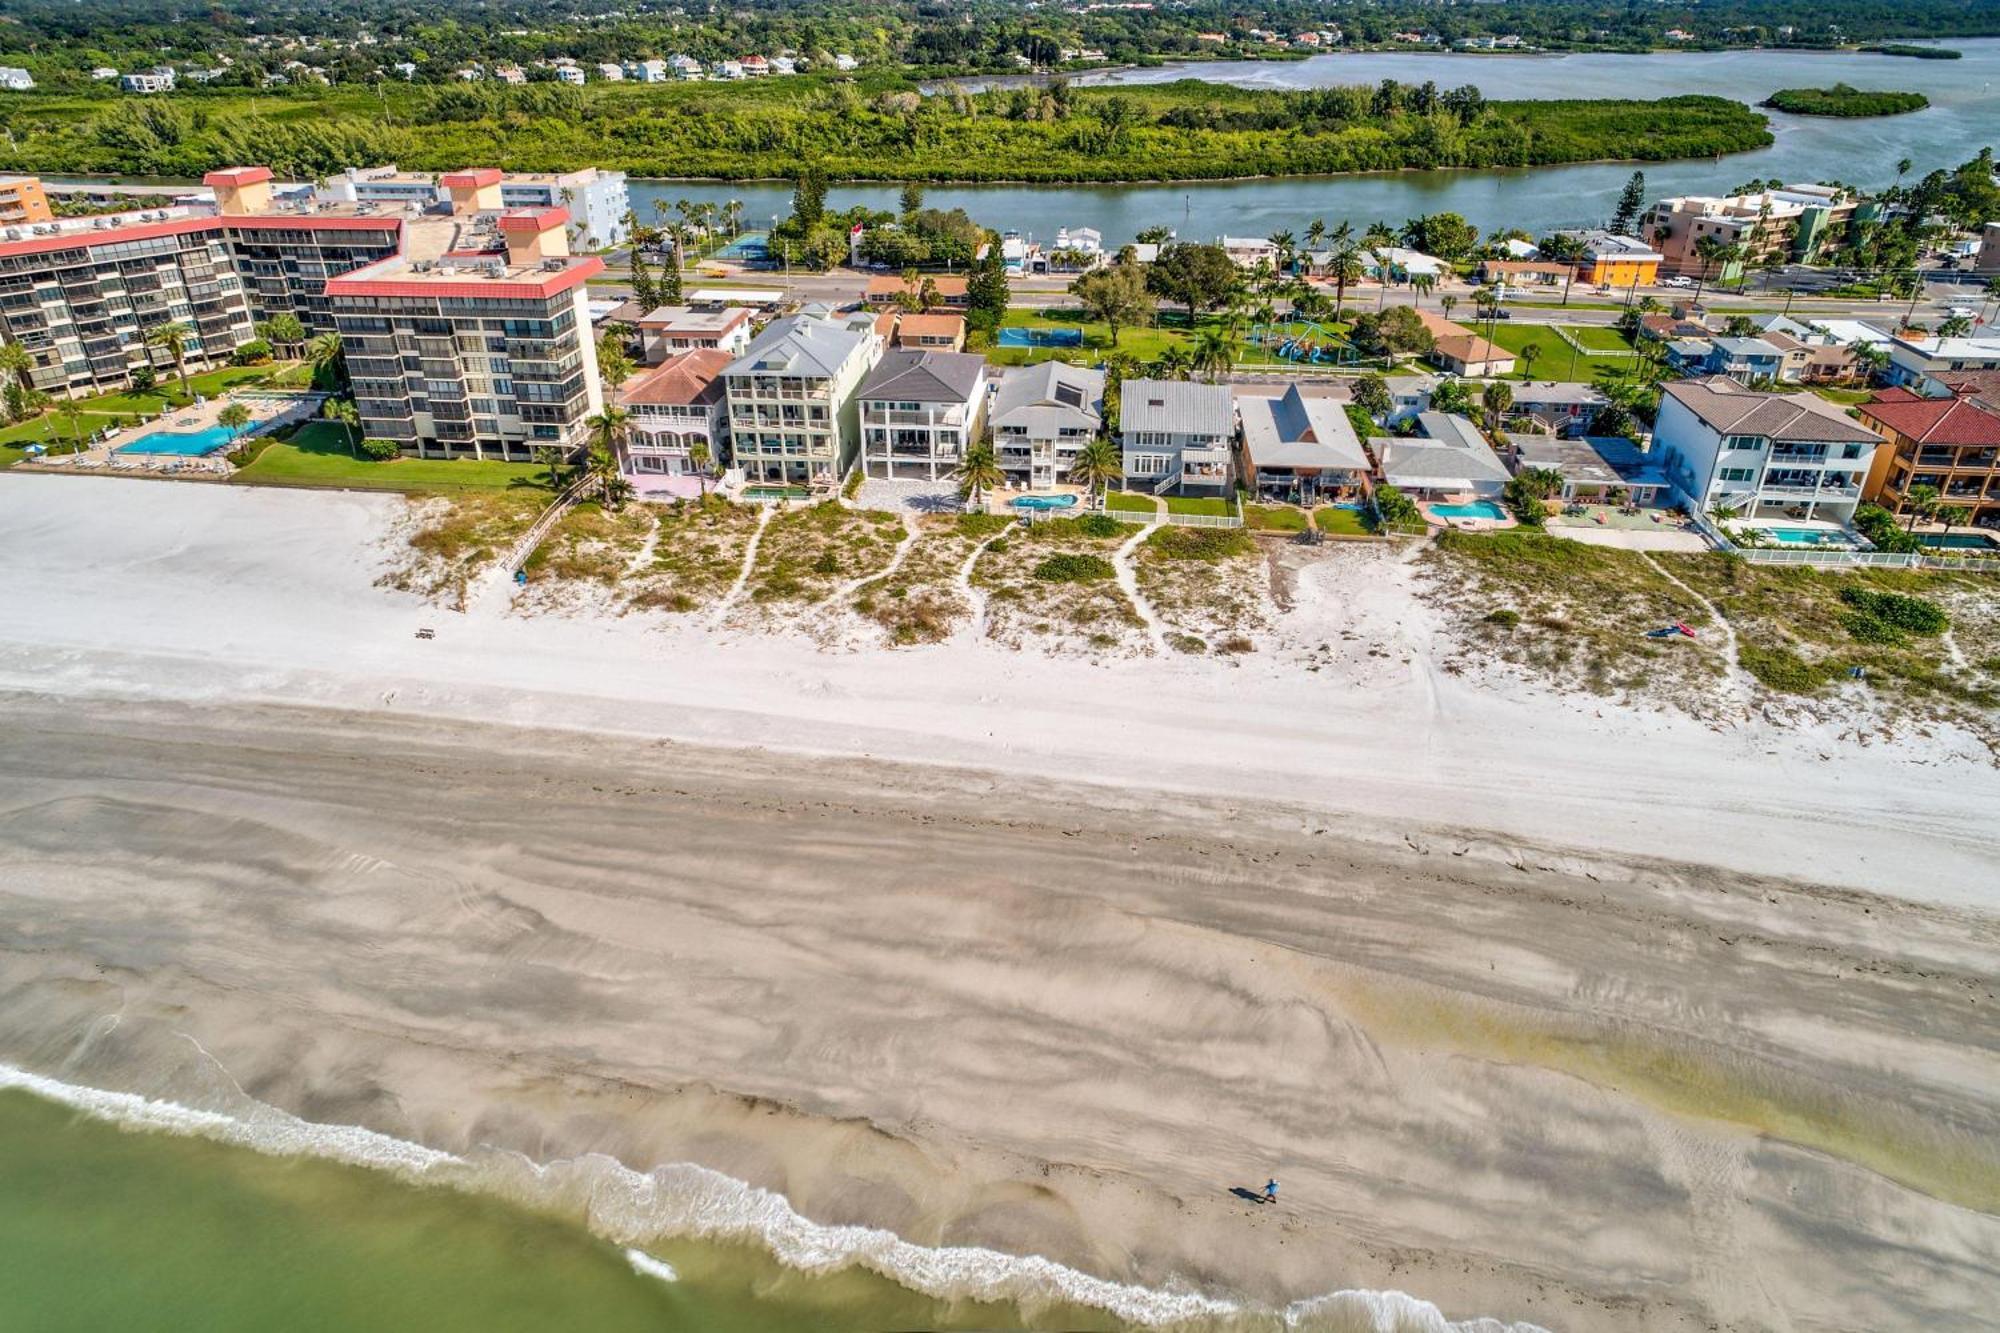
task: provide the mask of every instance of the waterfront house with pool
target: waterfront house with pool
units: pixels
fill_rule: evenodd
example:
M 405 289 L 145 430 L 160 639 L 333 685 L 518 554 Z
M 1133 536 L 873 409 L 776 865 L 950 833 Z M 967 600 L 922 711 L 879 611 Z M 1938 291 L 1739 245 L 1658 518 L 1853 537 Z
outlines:
M 881 339 L 870 328 L 794 315 L 772 322 L 724 372 L 733 462 L 749 482 L 832 485 L 845 471 L 860 446 L 855 392 L 880 357 Z
M 997 460 L 1011 488 L 1042 491 L 1065 481 L 1080 449 L 1102 431 L 1105 377 L 1101 371 L 1053 360 L 1007 370 L 994 393 L 989 415 Z
M 875 479 L 937 481 L 949 478 L 967 448 L 983 432 L 988 387 L 986 362 L 982 356 L 957 352 L 897 349 L 887 352 L 857 392 L 863 473 Z
M 1880 433 L 1888 443 L 1876 453 L 1865 486 L 1865 498 L 1899 515 L 1907 514 L 1909 490 L 1920 485 L 1933 487 L 1943 503 L 1967 510 L 1966 524 L 2000 529 L 2000 412 L 1983 405 L 1973 393 L 1925 398 L 1905 389 L 1895 388 L 1880 392 L 1857 408 L 1863 421 Z
M 1418 501 L 1465 503 L 1497 501 L 1511 473 L 1471 420 L 1451 414 L 1427 411 L 1418 417 L 1423 437 L 1395 438 L 1378 445 L 1382 480 Z
M 1656 423 L 1653 450 L 1683 503 L 1712 516 L 1723 510 L 1747 520 L 1774 519 L 1807 520 L 1844 527 L 1850 524 L 1881 438 L 1817 394 L 1755 391 L 1723 376 L 1671 383 L 1665 387 Z
M 1228 385 L 1197 382 L 1132 379 L 1121 386 L 1120 431 L 1125 489 L 1158 495 L 1221 496 L 1229 493 L 1232 476 L 1231 443 L 1235 433 L 1235 409 Z

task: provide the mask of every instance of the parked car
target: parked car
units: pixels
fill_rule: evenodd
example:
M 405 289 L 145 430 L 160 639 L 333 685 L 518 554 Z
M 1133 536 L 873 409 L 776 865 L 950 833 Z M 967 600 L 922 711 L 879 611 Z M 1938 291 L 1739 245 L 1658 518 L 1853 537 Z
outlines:
M 1668 288 L 1689 288 L 1694 285 L 1693 280 L 1682 276 L 1671 276 L 1659 279 L 1657 286 Z
M 1955 318 L 1976 319 L 1978 313 L 1976 307 L 1962 304 L 1955 304 L 1946 308 L 1946 317 Z

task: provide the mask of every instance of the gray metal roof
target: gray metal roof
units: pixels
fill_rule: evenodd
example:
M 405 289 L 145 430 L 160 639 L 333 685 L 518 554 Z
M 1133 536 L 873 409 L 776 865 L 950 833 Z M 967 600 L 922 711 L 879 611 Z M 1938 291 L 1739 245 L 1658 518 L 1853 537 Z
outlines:
M 1425 412 L 1418 417 L 1429 439 L 1397 438 L 1379 446 L 1382 457 L 1381 470 L 1386 481 L 1399 487 L 1443 488 L 1473 490 L 1505 483 L 1511 473 L 1469 420 L 1443 413 Z
M 1096 429 L 1101 424 L 1105 378 L 1101 371 L 1053 360 L 1006 370 L 999 380 L 990 416 L 994 426 L 1015 425 L 1025 427 L 1033 436 L 1052 435 L 1061 427 Z
M 1130 379 L 1123 382 L 1120 394 L 1120 432 L 1139 431 L 1170 434 L 1229 436 L 1234 431 L 1234 410 L 1229 389 L 1225 385 L 1192 381 L 1169 381 L 1149 379 Z
M 828 321 L 798 315 L 773 321 L 725 371 L 730 375 L 761 373 L 836 377 L 844 365 L 865 345 L 871 334 L 843 328 Z
M 1371 466 L 1342 404 L 1328 397 L 1305 397 L 1295 383 L 1281 396 L 1237 393 L 1236 406 L 1241 418 L 1245 451 L 1251 467 L 1312 468 L 1366 472 Z
M 956 403 L 968 401 L 978 387 L 985 372 L 985 358 L 972 354 L 900 348 L 886 353 L 857 393 L 860 399 Z

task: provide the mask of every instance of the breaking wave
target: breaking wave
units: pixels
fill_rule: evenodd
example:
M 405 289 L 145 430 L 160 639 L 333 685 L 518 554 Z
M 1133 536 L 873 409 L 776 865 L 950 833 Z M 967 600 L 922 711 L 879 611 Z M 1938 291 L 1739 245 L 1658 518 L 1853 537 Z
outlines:
M 670 1164 L 641 1173 L 600 1154 L 540 1164 L 516 1153 L 487 1149 L 459 1156 L 356 1126 L 315 1124 L 253 1100 L 242 1116 L 73 1084 L 0 1063 L 0 1089 L 16 1089 L 125 1128 L 195 1136 L 273 1156 L 303 1156 L 386 1172 L 409 1182 L 500 1196 L 525 1206 L 580 1214 L 597 1235 L 622 1247 L 634 1271 L 665 1281 L 678 1281 L 676 1270 L 638 1247 L 666 1238 L 757 1243 L 788 1268 L 823 1275 L 855 1264 L 935 1300 L 1017 1304 L 1029 1312 L 1054 1305 L 1088 1306 L 1146 1328 L 1292 1329 L 1317 1333 L 1548 1333 L 1538 1326 L 1487 1319 L 1451 1322 L 1431 1303 L 1397 1291 L 1338 1291 L 1272 1311 L 1189 1290 L 1148 1288 L 1101 1279 L 1046 1259 L 966 1246 L 927 1247 L 872 1227 L 819 1224 L 797 1213 L 782 1196 L 694 1164 Z

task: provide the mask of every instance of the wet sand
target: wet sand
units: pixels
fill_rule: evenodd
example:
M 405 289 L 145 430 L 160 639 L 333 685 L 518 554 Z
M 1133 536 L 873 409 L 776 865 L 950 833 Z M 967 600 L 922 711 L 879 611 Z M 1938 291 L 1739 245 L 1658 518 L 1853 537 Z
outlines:
M 2000 1283 L 2000 1035 L 1995 921 L 1986 911 L 1297 807 L 986 773 L 368 713 L 13 695 L 0 704 L 0 1059 L 78 1082 L 202 1102 L 244 1093 L 313 1120 L 350 1122 L 452 1151 L 492 1143 L 544 1161 L 596 1150 L 635 1166 L 691 1160 L 783 1193 L 810 1218 L 890 1227 L 910 1239 L 1038 1253 L 1106 1277 L 1284 1302 L 1343 1287 L 1408 1289 L 1461 1318 L 1484 1314 L 1565 1329 L 1974 1327 Z M 1232 1196 L 1269 1175 L 1284 1182 L 1277 1210 Z

